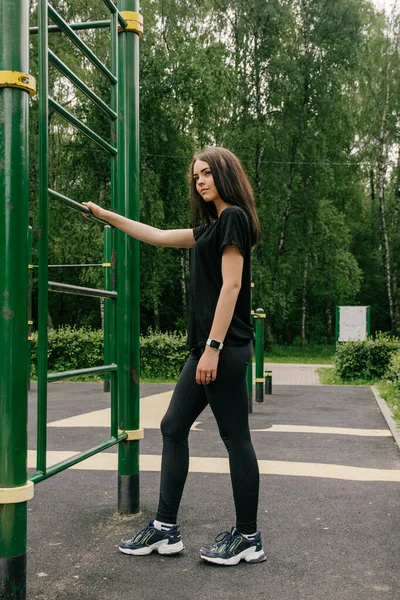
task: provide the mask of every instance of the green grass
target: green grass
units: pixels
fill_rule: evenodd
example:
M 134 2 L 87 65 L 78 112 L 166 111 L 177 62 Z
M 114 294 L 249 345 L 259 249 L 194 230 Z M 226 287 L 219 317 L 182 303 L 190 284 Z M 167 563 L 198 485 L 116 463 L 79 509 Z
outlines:
M 381 380 L 381 381 L 377 383 L 377 387 L 380 395 L 384 398 L 390 408 L 391 409 L 395 419 L 400 423 L 400 389 L 392 384 Z
M 382 381 L 378 379 L 373 380 L 367 379 L 344 380 L 336 374 L 335 368 L 322 368 L 317 370 L 321 384 L 328 385 L 350 385 L 367 386 L 374 385 Z
M 303 347 L 297 346 L 275 345 L 265 353 L 265 361 L 275 363 L 293 363 L 316 364 L 332 364 L 335 351 L 335 345 L 322 345 L 308 344 Z

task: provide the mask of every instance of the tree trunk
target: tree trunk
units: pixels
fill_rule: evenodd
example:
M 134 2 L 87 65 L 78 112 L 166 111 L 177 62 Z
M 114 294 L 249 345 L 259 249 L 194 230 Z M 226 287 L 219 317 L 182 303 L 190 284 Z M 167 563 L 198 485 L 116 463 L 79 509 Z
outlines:
M 395 193 L 396 203 L 393 217 L 392 228 L 393 250 L 395 258 L 398 256 L 398 250 L 399 246 L 398 241 L 398 222 L 400 210 L 400 150 L 398 151 L 397 170 L 397 179 Z M 400 310 L 398 298 L 398 283 L 397 264 L 397 260 L 394 260 L 393 267 L 393 277 L 392 281 L 393 285 L 394 318 L 394 324 L 395 334 L 398 335 L 400 328 Z
M 391 325 L 392 333 L 395 329 L 392 290 L 390 256 L 389 240 L 387 230 L 385 212 L 385 186 L 386 164 L 386 133 L 385 129 L 389 103 L 389 85 L 390 57 L 387 64 L 386 81 L 386 88 L 385 101 L 382 113 L 379 141 L 378 174 L 379 217 L 380 223 L 381 246 L 383 265 L 385 275 L 386 287 Z
M 100 301 L 100 309 L 101 323 L 101 327 L 104 332 L 104 298 L 101 298 Z
M 329 306 L 326 310 L 326 314 L 327 334 L 327 340 L 329 345 L 333 344 L 332 325 L 332 310 Z
M 306 325 L 307 303 L 307 289 L 308 269 L 309 255 L 306 253 L 304 265 L 303 283 L 302 306 L 301 332 L 301 347 L 304 347 L 306 339 Z
M 370 169 L 370 182 L 371 198 L 371 202 L 373 208 L 375 204 L 375 187 L 374 174 L 374 170 L 372 169 Z
M 159 306 L 158 299 L 156 298 L 154 298 L 153 306 L 154 320 L 154 325 L 156 330 L 159 330 L 160 328 Z
M 188 251 L 183 250 L 181 254 L 180 260 L 181 266 L 181 282 L 182 304 L 183 314 L 184 320 L 187 325 L 188 322 L 188 306 L 187 299 L 186 278 L 186 274 L 187 270 L 186 267 L 187 257 Z

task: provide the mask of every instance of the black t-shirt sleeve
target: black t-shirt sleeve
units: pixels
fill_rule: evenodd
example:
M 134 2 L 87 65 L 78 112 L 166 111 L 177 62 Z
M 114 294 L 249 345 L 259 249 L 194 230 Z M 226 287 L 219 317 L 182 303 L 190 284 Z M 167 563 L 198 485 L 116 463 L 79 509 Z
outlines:
M 208 227 L 210 225 L 206 224 L 204 224 L 194 228 L 193 231 L 195 241 L 196 241 L 201 237 Z
M 241 209 L 225 209 L 222 213 L 220 220 L 220 253 L 226 246 L 233 245 L 237 246 L 244 258 L 249 249 L 250 245 L 250 233 L 249 224 L 246 216 Z

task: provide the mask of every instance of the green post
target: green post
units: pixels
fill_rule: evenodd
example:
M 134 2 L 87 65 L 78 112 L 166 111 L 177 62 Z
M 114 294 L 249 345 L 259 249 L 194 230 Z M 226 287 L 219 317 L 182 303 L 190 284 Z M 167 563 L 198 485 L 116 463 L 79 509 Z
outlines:
M 128 438 L 119 445 L 118 476 L 118 512 L 123 513 L 135 513 L 139 511 L 139 379 L 140 375 L 139 318 L 140 299 L 139 256 L 139 242 L 119 230 L 116 235 L 117 259 L 117 290 L 118 294 L 117 323 L 117 341 L 118 387 L 119 429 L 128 432 Z M 131 219 L 138 220 L 140 216 L 139 207 L 139 34 L 132 26 L 139 11 L 138 0 L 119 0 L 118 7 L 125 20 L 130 22 L 129 27 L 120 31 L 118 51 L 119 56 L 118 83 L 119 120 L 118 131 L 118 192 L 116 209 L 118 213 Z
M 264 321 L 266 314 L 262 308 L 258 308 L 255 312 L 254 317 L 256 321 L 256 376 L 255 380 L 256 386 L 256 395 L 255 400 L 259 403 L 264 401 Z
M 367 306 L 366 309 L 366 317 L 367 321 L 366 326 L 367 337 L 369 337 L 371 335 L 370 330 L 371 330 L 370 323 L 370 306 Z
M 265 370 L 265 374 L 264 372 L 265 378 L 265 395 L 271 395 L 272 393 L 272 370 Z
M 0 346 L 1 350 L 0 373 L 0 597 L 9 600 L 21 600 L 26 598 L 27 501 L 33 496 L 33 484 L 27 483 L 27 408 L 28 384 L 27 380 L 28 332 L 28 235 L 29 169 L 29 94 L 23 86 L 29 79 L 29 0 L 1 0 L 0 5 L 0 76 L 2 84 L 0 91 L 0 261 L 2 273 L 0 279 Z
M 111 364 L 113 360 L 111 356 L 113 328 L 112 327 L 112 306 L 113 300 L 109 298 L 104 298 L 104 328 L 103 332 L 104 338 L 104 364 L 107 365 Z M 104 289 L 108 291 L 112 291 L 111 278 L 111 267 L 112 239 L 112 231 L 110 226 L 104 226 L 104 252 L 103 256 L 104 282 Z M 104 392 L 110 392 L 110 373 L 104 375 Z
M 31 361 L 31 352 L 32 330 L 33 321 L 32 320 L 32 272 L 33 268 L 32 261 L 33 237 L 32 232 L 32 228 L 33 227 L 29 226 L 28 231 L 28 349 L 27 368 L 28 386 L 28 390 L 30 390 L 30 383 Z
M 249 408 L 249 414 L 252 414 L 253 410 L 253 361 L 252 356 L 248 366 L 247 373 L 248 400 Z M 254 327 L 254 312 L 252 309 L 250 318 L 252 326 Z M 254 284 L 255 283 L 251 282 L 251 290 L 254 288 Z M 252 293 L 251 295 L 250 305 L 252 308 Z
M 336 310 L 335 315 L 336 313 L 335 332 L 336 342 L 340 341 L 339 340 L 340 330 L 340 306 L 336 306 Z

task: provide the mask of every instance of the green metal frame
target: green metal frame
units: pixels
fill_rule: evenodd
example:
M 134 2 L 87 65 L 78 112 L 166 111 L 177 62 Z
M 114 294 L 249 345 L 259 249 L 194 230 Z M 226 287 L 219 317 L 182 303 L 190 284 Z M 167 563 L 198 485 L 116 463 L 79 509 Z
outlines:
M 256 330 L 255 354 L 256 362 L 256 373 L 255 386 L 256 392 L 255 397 L 255 401 L 259 403 L 264 402 L 264 386 L 265 382 L 264 365 L 264 326 L 266 315 L 264 309 L 258 307 L 253 316 L 255 320 Z
M 340 328 L 340 306 L 336 305 L 335 316 L 336 320 L 335 325 L 335 334 L 336 342 L 337 344 L 339 340 Z
M 29 33 L 39 34 L 39 93 L 38 110 L 39 126 L 38 171 L 39 175 L 38 320 L 38 391 L 36 472 L 27 479 L 27 407 L 28 377 L 21 377 L 21 372 L 28 373 L 29 357 L 28 328 L 28 275 L 27 264 L 31 265 L 31 230 L 28 234 L 29 170 L 29 97 L 24 89 L 2 88 L 0 92 L 0 108 L 4 117 L 0 123 L 0 188 L 5 218 L 0 220 L 0 256 L 5 276 L 0 279 L 0 347 L 10 348 L 0 363 L 0 386 L 4 392 L 0 400 L 0 487 L 10 491 L 10 502 L 0 509 L 0 596 L 20 600 L 26 598 L 26 545 L 27 511 L 26 492 L 15 500 L 15 494 L 54 475 L 107 448 L 119 443 L 118 490 L 118 511 L 131 513 L 139 511 L 139 440 L 128 440 L 126 431 L 139 430 L 139 243 L 120 231 L 105 226 L 104 275 L 104 291 L 49 281 L 48 248 L 48 212 L 49 198 L 94 219 L 91 213 L 85 206 L 49 188 L 49 107 L 111 155 L 111 209 L 129 218 L 139 219 L 139 34 L 123 29 L 128 25 L 119 11 L 140 11 L 137 0 L 119 0 L 118 9 L 111 0 L 102 0 L 110 12 L 110 20 L 69 25 L 47 0 L 38 0 L 38 27 L 29 29 L 29 0 L 4 0 L 0 3 L 1 45 L 0 69 L 29 73 Z M 107 374 L 111 392 L 111 412 L 110 437 L 99 445 L 51 467 L 47 467 L 47 383 L 88 374 Z M 48 374 L 48 291 L 103 297 L 105 310 L 105 365 L 98 367 Z M 100 136 L 49 96 L 49 62 L 78 88 L 111 120 L 109 141 Z M 48 34 L 55 31 L 66 35 L 110 83 L 111 101 L 109 106 L 48 48 Z M 74 31 L 93 28 L 110 28 L 110 68 L 103 64 Z

